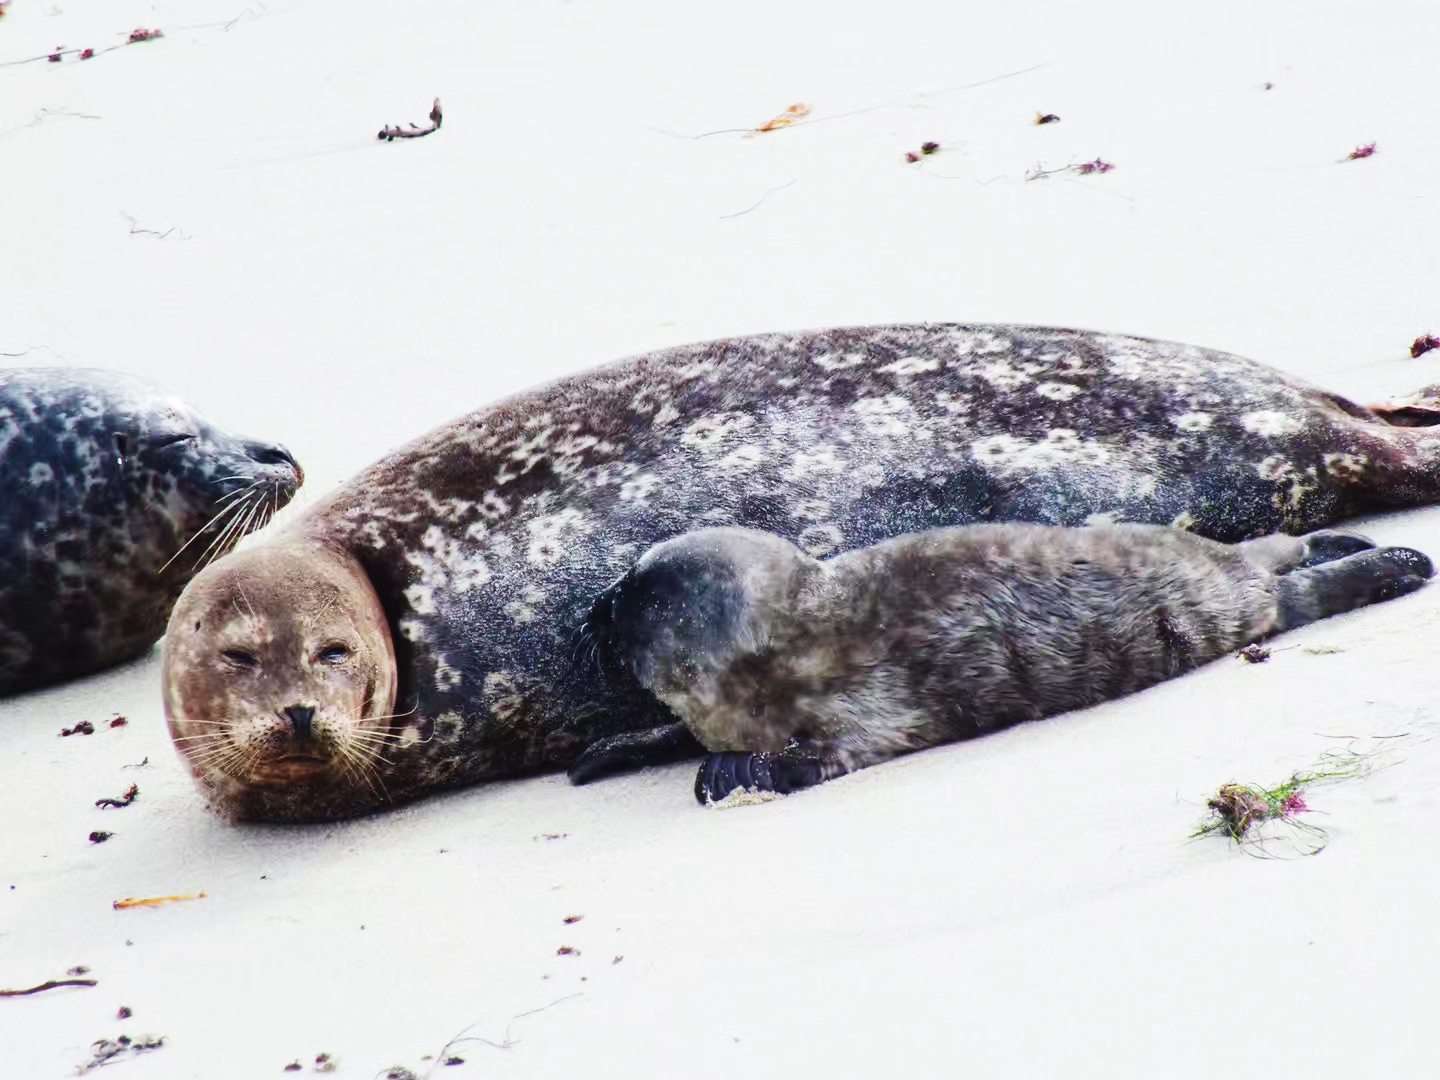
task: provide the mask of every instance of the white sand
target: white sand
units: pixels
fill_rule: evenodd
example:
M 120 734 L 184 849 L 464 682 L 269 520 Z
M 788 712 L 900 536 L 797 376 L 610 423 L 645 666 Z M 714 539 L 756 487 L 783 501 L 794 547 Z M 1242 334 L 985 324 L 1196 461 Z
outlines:
M 119 41 L 135 26 L 163 28 L 166 37 L 81 60 L 0 67 L 0 363 L 108 366 L 158 377 L 237 430 L 286 441 L 308 469 L 310 499 L 398 442 L 508 391 L 645 348 L 751 331 L 909 319 L 1037 322 L 1170 337 L 1262 358 L 1366 401 L 1440 379 L 1440 353 L 1411 361 L 1409 340 L 1440 325 L 1433 4 L 1204 3 L 675 3 L 273 0 L 15 0 L 0 26 L 0 62 Z M 165 1035 L 165 1047 L 115 1066 L 120 1077 L 264 1077 L 328 1051 L 348 1078 L 424 1061 L 463 1028 L 509 1049 L 464 1042 L 449 1076 L 1433 1076 L 1433 1013 L 1440 982 L 1433 847 L 1440 821 L 1433 656 L 1440 587 L 1416 596 L 1293 634 L 1264 666 L 1231 661 L 1113 705 L 899 761 L 786 800 L 707 813 L 693 805 L 689 764 L 577 789 L 558 776 L 471 789 L 359 822 L 322 828 L 229 828 L 207 816 L 164 735 L 155 659 L 68 688 L 0 701 L 0 987 L 27 987 L 86 964 L 99 985 L 0 1001 L 0 1077 L 68 1076 L 99 1037 Z M 1310 859 L 1253 859 L 1221 841 L 1185 842 L 1222 781 L 1277 782 L 1348 740 L 1392 765 L 1312 793 L 1331 846 Z M 1440 552 L 1440 509 L 1372 523 L 1375 536 Z M 812 124 L 756 138 L 683 136 L 758 125 L 797 101 L 813 105 Z M 436 94 L 447 110 L 444 130 L 423 140 L 377 144 L 381 124 L 423 120 Z M 1108 176 L 1025 181 L 1026 171 L 1101 157 L 1117 165 Z M 205 891 L 206 899 L 150 910 L 112 911 L 114 899 Z M 93 808 L 135 781 L 142 795 L 126 810 Z M 909 167 L 901 156 L 929 139 L 943 152 Z M 57 737 L 85 718 L 103 726 L 93 737 Z M 1368 161 L 1337 161 L 1374 140 Z

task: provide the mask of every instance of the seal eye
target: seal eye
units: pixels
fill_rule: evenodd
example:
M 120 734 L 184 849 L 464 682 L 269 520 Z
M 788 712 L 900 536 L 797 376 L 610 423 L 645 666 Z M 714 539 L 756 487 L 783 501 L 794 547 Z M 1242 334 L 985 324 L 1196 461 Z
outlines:
M 155 438 L 151 444 L 153 449 L 162 449 L 179 443 L 193 440 L 198 437 L 192 433 L 178 433 Z
M 337 643 L 325 646 L 318 654 L 319 661 L 326 664 L 338 664 L 348 659 L 351 655 L 350 651 L 346 646 Z
M 250 669 L 258 668 L 259 662 L 255 655 L 239 650 L 226 650 L 221 654 L 229 663 L 239 668 Z

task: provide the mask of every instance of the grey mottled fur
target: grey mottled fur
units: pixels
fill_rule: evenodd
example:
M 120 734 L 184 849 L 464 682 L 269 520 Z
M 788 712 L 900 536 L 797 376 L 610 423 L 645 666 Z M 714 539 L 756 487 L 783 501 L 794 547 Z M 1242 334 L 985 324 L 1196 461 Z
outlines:
M 996 524 L 927 530 L 819 561 L 774 534 L 731 528 L 699 530 L 654 547 L 597 602 L 591 621 L 606 647 L 677 714 L 709 750 L 777 753 L 796 739 L 823 765 L 818 779 L 861 768 L 912 750 L 961 739 L 1115 698 L 1169 679 L 1270 634 L 1417 588 L 1431 573 L 1427 558 L 1405 548 L 1376 549 L 1361 537 L 1327 531 L 1300 538 L 1278 535 L 1230 546 L 1162 525 L 1073 528 Z
M 162 634 L 172 604 L 204 558 L 226 551 L 247 532 L 264 524 L 293 494 L 302 479 L 298 466 L 283 446 L 235 436 L 150 381 L 119 372 L 91 369 L 0 368 L 0 695 L 84 675 L 144 654 Z M 174 558 L 193 539 L 185 557 Z

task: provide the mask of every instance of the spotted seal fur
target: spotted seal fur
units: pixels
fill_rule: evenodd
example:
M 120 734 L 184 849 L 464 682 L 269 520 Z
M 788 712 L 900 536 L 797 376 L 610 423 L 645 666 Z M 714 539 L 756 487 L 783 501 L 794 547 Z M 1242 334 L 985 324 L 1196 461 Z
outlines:
M 223 551 L 289 501 L 303 476 L 285 447 L 232 435 L 153 383 L 130 375 L 100 369 L 0 369 L 0 695 L 79 677 L 140 655 L 159 639 L 175 599 L 200 561 Z M 191 552 L 175 558 L 187 543 Z
M 609 663 L 622 665 L 675 712 L 711 753 L 699 770 L 694 793 L 702 803 L 723 798 L 737 788 L 788 793 L 903 754 L 1111 700 L 1161 682 L 1276 633 L 1416 590 L 1434 573 L 1429 558 L 1409 548 L 1377 548 L 1362 536 L 1324 530 L 1299 538 L 1281 535 L 1228 545 L 1165 526 L 1127 525 L 1084 528 L 981 523 L 907 535 L 820 561 L 774 534 L 738 528 L 702 529 L 656 545 L 596 600 L 585 629 Z
M 1440 436 L 1426 427 L 1394 427 L 1378 414 L 1249 360 L 1195 347 L 1070 330 L 932 324 L 762 335 L 663 350 L 558 381 L 466 415 L 388 455 L 308 511 L 272 541 L 218 562 L 186 590 L 167 633 L 166 706 L 172 732 L 212 802 L 229 817 L 284 821 L 343 818 L 454 785 L 569 766 L 577 782 L 643 761 L 698 751 L 681 724 L 634 681 L 600 678 L 571 662 L 572 634 L 596 596 L 653 544 L 701 526 L 740 525 L 773 532 L 818 557 L 924 529 L 997 519 L 1069 525 L 1111 521 L 1174 523 L 1219 541 L 1309 531 L 1364 511 L 1440 500 Z M 337 560 L 354 589 L 335 602 L 357 613 L 379 603 L 394 650 L 396 691 L 325 721 L 335 752 L 320 749 L 316 724 L 334 667 L 320 662 L 321 640 L 266 659 L 266 637 L 290 626 L 290 601 L 254 584 L 272 579 L 281 551 L 298 560 Z M 289 757 L 306 777 L 282 783 L 260 782 L 253 769 Z M 375 671 L 377 688 L 386 685 L 384 658 L 350 652 L 346 661 Z M 310 724 L 283 724 L 292 708 Z

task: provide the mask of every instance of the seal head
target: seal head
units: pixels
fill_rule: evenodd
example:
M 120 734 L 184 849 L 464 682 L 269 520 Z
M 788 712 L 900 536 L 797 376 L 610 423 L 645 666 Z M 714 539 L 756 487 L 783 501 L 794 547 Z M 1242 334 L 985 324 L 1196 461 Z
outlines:
M 612 671 L 623 665 L 663 700 L 672 692 L 686 693 L 697 681 L 727 668 L 736 653 L 764 654 L 780 644 L 775 635 L 775 620 L 795 599 L 800 589 L 819 573 L 819 563 L 802 555 L 792 544 L 778 536 L 754 530 L 717 527 L 697 530 L 650 549 L 628 572 L 597 597 L 580 632 L 581 641 L 594 644 L 594 655 Z
M 148 381 L 116 372 L 79 369 L 13 369 L 0 372 L 0 605 L 0 694 L 82 675 L 140 655 L 161 635 L 170 607 L 197 566 L 229 550 L 241 537 L 265 524 L 293 496 L 304 475 L 285 447 L 234 435 Z
M 253 788 L 280 788 L 299 803 L 337 789 L 375 783 L 375 764 L 394 737 L 388 730 L 396 691 L 396 663 L 386 618 L 361 567 L 345 552 L 306 540 L 294 540 L 230 556 L 199 574 L 173 612 L 166 638 L 164 673 L 165 703 L 171 736 L 203 786 L 224 806 L 241 813 Z

